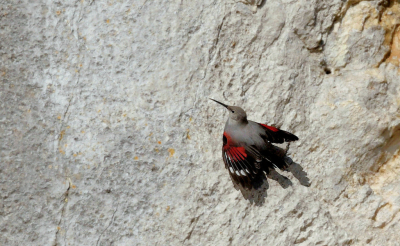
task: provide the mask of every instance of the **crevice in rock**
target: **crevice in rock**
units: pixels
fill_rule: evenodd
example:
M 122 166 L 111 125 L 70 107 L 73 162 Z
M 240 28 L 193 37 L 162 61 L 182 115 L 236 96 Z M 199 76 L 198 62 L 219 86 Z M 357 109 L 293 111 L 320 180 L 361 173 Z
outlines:
M 62 124 L 63 126 L 65 118 L 69 110 L 70 105 L 72 100 L 72 97 L 71 97 L 68 103 L 66 110 L 63 115 L 63 119 Z
M 336 202 L 340 197 L 341 199 L 341 197 L 346 191 L 347 185 L 345 185 L 339 193 L 333 200 L 333 202 Z
M 255 7 L 260 8 L 265 5 L 266 1 L 267 0 L 239 0 L 236 2 L 242 3 L 246 5 L 254 6 Z
M 311 53 L 322 53 L 324 49 L 325 44 L 323 40 L 321 39 L 318 44 L 318 46 L 311 48 L 310 48 L 306 46 L 307 50 Z
M 63 136 L 65 133 L 66 132 L 62 130 L 64 126 L 65 121 L 66 121 L 65 119 L 70 107 L 72 99 L 72 96 L 69 100 L 67 107 L 63 115 L 61 124 L 60 128 L 60 132 L 58 140 L 58 145 L 60 148 L 60 143 L 63 138 Z
M 387 61 L 389 57 L 390 57 L 392 52 L 392 48 L 394 37 L 394 36 L 396 33 L 396 31 L 400 24 L 398 24 L 392 29 L 391 33 L 391 37 L 390 41 L 388 45 L 389 45 L 389 49 L 385 54 L 381 60 L 382 61 L 379 61 L 376 67 L 380 67 L 381 64 Z
M 105 233 L 112 224 L 114 221 L 115 215 L 118 209 L 119 204 L 117 204 L 115 211 L 114 211 L 111 219 L 109 224 L 108 225 L 102 232 L 99 236 L 99 237 L 96 243 L 96 246 L 99 245 L 102 235 Z
M 209 51 L 209 55 L 208 62 L 207 62 L 203 78 L 202 79 L 202 80 L 206 78 L 208 68 L 214 55 L 214 50 L 218 49 L 217 48 L 218 42 L 219 44 L 220 35 L 222 28 L 226 19 L 231 13 L 232 12 L 228 12 L 228 13 L 223 16 L 225 17 L 223 17 L 220 25 L 218 25 L 217 30 L 217 34 L 214 42 Z
M 335 17 L 334 17 L 332 22 L 330 26 L 327 30 L 327 36 L 329 36 L 332 32 L 336 23 L 341 23 L 342 21 L 342 20 L 350 7 L 357 4 L 360 1 L 350 1 L 352 0 L 345 2 L 347 3 L 342 2 L 342 6 L 341 4 L 339 13 L 335 14 Z
M 192 218 L 190 225 L 191 226 L 194 222 L 194 225 L 186 237 L 183 241 L 183 244 L 186 240 L 190 240 L 192 234 L 197 225 L 198 221 L 200 217 L 200 215 L 194 218 Z
M 397 28 L 398 30 L 400 26 L 400 24 L 396 24 L 392 30 L 391 33 L 391 37 L 390 41 L 388 45 L 389 45 L 389 49 L 386 53 L 382 59 L 378 64 L 377 67 L 378 67 L 384 62 L 388 62 L 388 60 L 390 57 L 392 53 L 393 44 L 394 40 L 394 37 L 397 32 Z
M 68 186 L 66 191 L 64 192 L 63 197 L 63 201 L 64 203 L 62 208 L 61 213 L 60 219 L 57 225 L 57 229 L 55 237 L 55 241 L 53 245 L 53 246 L 57 246 L 58 245 L 58 241 L 59 233 L 61 229 L 61 227 L 60 227 L 65 214 L 65 210 L 67 205 L 69 195 L 69 191 L 71 187 L 71 182 L 68 177 L 67 182 L 68 180 Z
M 388 163 L 388 160 L 393 157 L 400 148 L 400 125 L 397 125 L 391 129 L 387 129 L 382 133 L 383 137 L 387 139 L 386 144 L 382 147 L 380 156 L 378 160 L 370 169 L 371 171 L 376 173 L 380 171 L 380 170 L 384 165 Z
M 386 222 L 382 223 L 383 224 L 377 227 L 378 228 L 382 229 L 384 228 L 394 220 L 399 213 L 399 210 L 395 211 L 397 212 L 394 212 L 390 219 Z M 388 205 L 390 205 L 389 203 Z
M 213 46 L 216 47 L 218 45 L 220 36 L 220 33 L 225 21 L 225 20 L 230 13 L 230 12 L 224 16 L 222 20 L 220 25 L 218 26 L 217 31 L 217 35 Z
M 382 20 L 382 17 L 385 9 L 386 9 L 392 6 L 394 3 L 393 1 L 385 0 L 382 1 L 378 3 L 378 8 L 380 8 L 379 11 L 378 15 L 379 17 L 379 22 L 383 21 Z
M 376 226 L 375 228 L 383 229 L 384 228 L 393 221 L 393 220 L 397 215 L 399 212 L 398 208 L 390 217 L 388 220 L 381 222 L 381 224 Z M 376 218 L 379 213 L 383 208 L 387 207 L 391 208 L 393 206 L 390 203 L 386 202 L 377 208 L 372 219 L 374 221 L 376 221 Z
M 375 211 L 373 216 L 372 216 L 371 220 L 376 221 L 376 218 L 380 210 L 384 207 L 390 204 L 386 203 L 384 203 L 379 206 L 378 207 Z
M 375 67 L 379 67 L 383 63 L 392 63 L 396 64 L 396 62 L 389 61 L 389 59 L 394 51 L 395 51 L 393 46 L 396 33 L 397 33 L 400 25 L 400 5 L 399 1 L 393 0 L 384 0 L 378 4 L 379 18 L 379 25 L 386 31 L 384 43 L 381 45 L 387 45 L 389 48 L 383 57 L 378 63 Z

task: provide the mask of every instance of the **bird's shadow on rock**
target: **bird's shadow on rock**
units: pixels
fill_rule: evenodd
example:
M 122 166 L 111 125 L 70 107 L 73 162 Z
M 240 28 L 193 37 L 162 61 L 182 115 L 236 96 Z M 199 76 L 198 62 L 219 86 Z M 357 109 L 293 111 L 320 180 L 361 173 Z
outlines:
M 262 180 L 258 180 L 256 185 L 254 185 L 257 189 L 246 190 L 241 186 L 236 184 L 234 185 L 236 189 L 241 191 L 243 197 L 251 203 L 257 206 L 262 206 L 265 202 L 266 197 L 267 199 L 267 191 L 269 187 L 268 179 L 266 178 L 272 179 L 278 182 L 282 188 L 286 189 L 293 184 L 291 180 L 285 176 L 279 173 L 274 169 L 269 168 L 266 170 L 264 170 L 264 175 L 262 176 Z M 310 186 L 310 181 L 307 174 L 304 170 L 299 164 L 294 162 L 291 158 L 285 156 L 285 161 L 288 165 L 283 171 L 292 173 L 293 176 L 299 181 L 301 185 L 308 187 Z

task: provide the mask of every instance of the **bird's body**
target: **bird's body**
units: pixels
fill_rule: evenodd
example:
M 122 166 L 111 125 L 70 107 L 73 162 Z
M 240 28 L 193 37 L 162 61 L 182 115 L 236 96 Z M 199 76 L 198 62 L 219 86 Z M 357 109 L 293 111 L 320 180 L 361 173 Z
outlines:
M 264 171 L 268 172 L 268 168 L 278 168 L 283 169 L 287 166 L 283 156 L 278 147 L 275 146 L 271 143 L 283 143 L 298 140 L 298 137 L 293 134 L 274 127 L 248 120 L 245 111 L 239 107 L 233 106 L 229 106 L 214 100 L 228 109 L 230 113 L 230 115 L 225 125 L 223 136 L 222 156 L 226 167 L 229 171 L 232 180 L 246 189 L 257 188 L 259 182 L 263 175 Z

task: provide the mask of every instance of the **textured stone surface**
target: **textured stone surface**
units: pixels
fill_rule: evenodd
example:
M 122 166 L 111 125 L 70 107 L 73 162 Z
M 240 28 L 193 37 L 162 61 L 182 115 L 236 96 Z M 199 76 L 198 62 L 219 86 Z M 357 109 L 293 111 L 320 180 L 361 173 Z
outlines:
M 17 0 L 0 2 L 0 82 L 0 245 L 268 245 L 400 245 L 400 206 L 400 98 L 400 2 L 379 0 L 323 1 L 264 0 L 190 1 L 42 1 Z M 301 140 L 290 145 L 289 155 L 294 162 L 289 171 L 272 174 L 261 192 L 246 194 L 235 189 L 221 160 L 222 131 L 227 115 L 223 108 L 210 101 L 208 97 L 244 107 L 251 120 L 270 123 L 295 133 Z

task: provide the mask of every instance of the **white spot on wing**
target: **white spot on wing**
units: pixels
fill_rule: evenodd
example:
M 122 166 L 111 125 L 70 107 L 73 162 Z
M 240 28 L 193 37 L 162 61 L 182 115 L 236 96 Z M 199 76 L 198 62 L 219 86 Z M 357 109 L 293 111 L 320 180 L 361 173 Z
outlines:
M 235 171 L 235 172 L 237 176 L 241 176 L 239 172 L 237 171 Z
M 228 157 L 230 156 L 225 153 L 226 158 L 230 161 L 231 161 L 230 157 Z
M 245 169 L 246 172 L 250 174 L 249 170 L 247 169 Z
M 246 173 L 242 170 L 240 170 L 240 173 L 244 176 L 246 176 Z
M 232 167 L 229 167 L 230 172 L 233 173 L 234 173 L 234 171 Z

